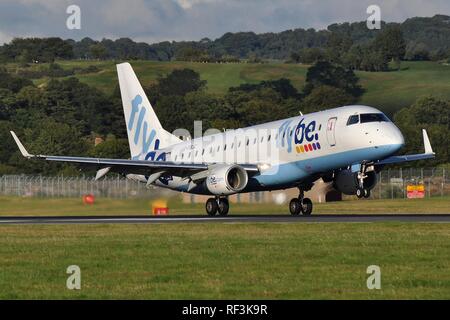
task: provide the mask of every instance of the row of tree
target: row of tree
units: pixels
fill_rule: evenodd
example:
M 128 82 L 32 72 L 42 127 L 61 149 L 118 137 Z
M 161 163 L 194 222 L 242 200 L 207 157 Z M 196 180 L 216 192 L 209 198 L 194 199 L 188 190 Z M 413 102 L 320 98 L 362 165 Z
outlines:
M 55 38 L 40 39 L 36 38 L 22 39 L 16 39 L 0 47 L 0 60 L 13 60 L 28 63 L 35 61 L 49 62 L 58 59 L 114 59 L 127 60 L 134 59 L 167 61 L 172 59 L 199 61 L 233 61 L 241 59 L 275 59 L 284 60 L 289 59 L 291 54 L 300 54 L 301 50 L 312 48 L 326 50 L 334 47 L 336 39 L 344 38 L 343 43 L 337 44 L 344 49 L 353 49 L 345 59 L 363 69 L 372 69 L 371 65 L 378 65 L 386 59 L 384 48 L 379 48 L 377 43 L 372 43 L 379 33 L 388 28 L 400 31 L 404 36 L 404 43 L 399 43 L 405 50 L 405 58 L 413 60 L 433 59 L 437 60 L 450 58 L 450 16 L 437 15 L 430 18 L 411 18 L 402 23 L 382 23 L 381 30 L 369 30 L 364 22 L 332 24 L 326 30 L 300 29 L 289 30 L 278 33 L 270 33 L 256 34 L 252 32 L 227 33 L 218 39 L 212 40 L 205 38 L 199 41 L 163 42 L 152 44 L 136 42 L 128 38 L 122 38 L 115 40 L 105 39 L 98 41 L 87 38 L 78 41 Z M 366 61 L 354 62 L 354 58 L 360 56 L 362 52 Z M 312 53 L 307 52 L 300 55 Z
M 374 71 L 387 71 L 389 68 L 389 63 L 394 62 L 398 69 L 401 61 L 404 59 L 406 51 L 406 43 L 401 30 L 398 26 L 385 26 L 383 31 L 377 33 L 376 37 L 368 43 L 362 44 L 354 43 L 352 39 L 349 35 L 337 32 L 330 35 L 325 48 L 307 48 L 303 49 L 298 53 L 291 53 L 291 62 L 311 64 L 321 60 L 325 60 L 335 64 L 339 64 L 349 69 L 355 70 Z

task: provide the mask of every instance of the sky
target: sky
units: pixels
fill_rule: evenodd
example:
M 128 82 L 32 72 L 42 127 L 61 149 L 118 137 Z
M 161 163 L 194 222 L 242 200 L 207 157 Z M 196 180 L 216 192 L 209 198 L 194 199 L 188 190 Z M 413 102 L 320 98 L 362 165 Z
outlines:
M 436 14 L 450 14 L 450 0 L 444 0 L 0 0 L 0 44 L 8 42 L 14 37 L 46 37 L 53 36 L 78 40 L 87 36 L 99 40 L 103 38 L 116 39 L 122 37 L 128 37 L 134 40 L 151 43 L 169 40 L 199 40 L 205 37 L 215 39 L 227 32 L 252 31 L 257 33 L 276 32 L 298 28 L 308 28 L 325 29 L 330 23 L 361 21 L 366 20 L 369 15 L 365 12 L 368 6 L 375 4 L 380 7 L 382 20 L 400 22 L 415 16 L 432 16 Z M 77 5 L 81 12 L 81 29 L 67 29 L 66 22 L 70 15 L 65 12 L 69 5 Z

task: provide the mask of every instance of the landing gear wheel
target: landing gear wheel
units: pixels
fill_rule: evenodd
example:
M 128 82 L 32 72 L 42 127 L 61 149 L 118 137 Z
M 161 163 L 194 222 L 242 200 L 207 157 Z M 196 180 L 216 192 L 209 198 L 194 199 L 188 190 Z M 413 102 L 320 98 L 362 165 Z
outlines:
M 224 198 L 220 198 L 218 202 L 218 211 L 219 215 L 224 216 L 225 216 L 228 214 L 229 210 L 229 203 L 228 199 Z
M 290 201 L 289 208 L 291 215 L 296 216 L 298 216 L 302 210 L 302 206 L 301 202 L 298 198 L 294 198 Z
M 357 188 L 356 192 L 356 196 L 360 199 L 363 197 L 364 197 L 364 195 L 365 193 L 363 188 Z
M 301 211 L 304 216 L 308 216 L 311 215 L 313 207 L 312 201 L 308 198 L 304 198 L 301 205 Z
M 371 193 L 369 189 L 364 189 L 364 196 L 363 194 L 364 198 L 369 198 Z
M 209 198 L 207 201 L 205 206 L 207 214 L 210 216 L 215 216 L 217 212 L 219 207 L 217 202 L 215 198 Z

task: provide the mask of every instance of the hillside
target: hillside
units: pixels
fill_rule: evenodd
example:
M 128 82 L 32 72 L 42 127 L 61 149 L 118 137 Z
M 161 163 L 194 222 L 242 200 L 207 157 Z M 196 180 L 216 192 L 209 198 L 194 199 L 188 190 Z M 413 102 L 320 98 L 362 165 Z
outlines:
M 366 91 L 361 98 L 360 103 L 378 107 L 390 115 L 401 108 L 410 105 L 419 97 L 429 95 L 450 99 L 450 65 L 428 62 L 403 62 L 401 71 L 379 72 L 356 72 L 362 85 Z M 291 80 L 295 87 L 299 89 L 303 86 L 308 66 L 304 65 L 276 63 L 258 64 L 232 63 L 228 64 L 208 64 L 204 63 L 180 62 L 132 61 L 132 64 L 141 82 L 146 86 L 155 81 L 158 76 L 164 75 L 177 68 L 189 68 L 199 72 L 202 78 L 208 82 L 207 89 L 212 94 L 221 95 L 225 94 L 229 87 L 238 85 L 242 83 L 256 83 L 260 81 L 278 79 L 283 77 Z M 107 93 L 112 93 L 117 83 L 117 78 L 114 61 L 60 61 L 59 63 L 65 68 L 96 66 L 101 70 L 95 73 L 77 75 L 80 81 L 98 88 Z M 40 85 L 49 80 L 48 78 L 35 80 L 36 84 Z

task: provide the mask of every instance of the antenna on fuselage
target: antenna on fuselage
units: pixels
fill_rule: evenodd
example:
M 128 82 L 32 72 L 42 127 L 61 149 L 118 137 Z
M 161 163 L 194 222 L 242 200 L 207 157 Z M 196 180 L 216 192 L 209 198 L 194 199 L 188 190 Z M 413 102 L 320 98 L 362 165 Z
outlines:
M 303 115 L 302 111 L 299 111 L 299 115 L 302 116 L 303 116 Z

